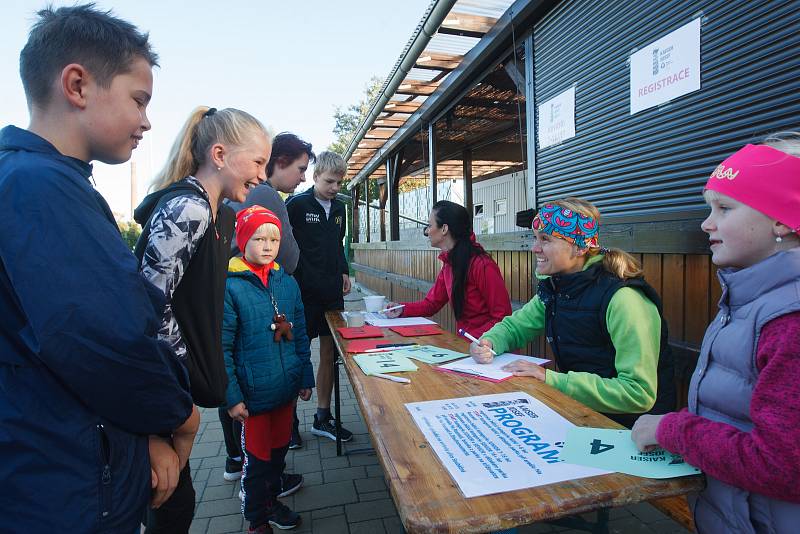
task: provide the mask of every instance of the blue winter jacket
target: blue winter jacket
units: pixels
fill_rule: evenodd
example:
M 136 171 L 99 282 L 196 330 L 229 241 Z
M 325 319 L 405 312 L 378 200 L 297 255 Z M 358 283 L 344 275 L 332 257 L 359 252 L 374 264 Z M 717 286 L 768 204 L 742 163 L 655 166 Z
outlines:
M 231 258 L 226 288 L 223 327 L 223 350 L 229 381 L 227 393 L 227 404 L 230 408 L 243 401 L 251 415 L 269 411 L 284 405 L 296 398 L 300 389 L 314 387 L 313 368 L 310 359 L 310 343 L 306 332 L 304 310 L 297 282 L 275 263 L 269 274 L 269 288 L 265 287 L 256 274 L 252 272 L 240 258 Z M 274 298 L 279 311 L 293 324 L 294 341 L 284 339 L 279 342 L 274 342 L 274 332 L 270 329 L 275 311 L 270 296 L 270 292 Z
M 169 348 L 156 338 L 164 303 L 162 294 L 140 276 L 136 260 L 123 241 L 108 205 L 90 183 L 91 165 L 60 154 L 53 145 L 33 133 L 10 126 L 0 132 L 0 459 L 0 532 L 134 533 L 150 498 L 150 471 L 147 434 L 169 432 L 189 417 L 191 406 L 186 371 Z

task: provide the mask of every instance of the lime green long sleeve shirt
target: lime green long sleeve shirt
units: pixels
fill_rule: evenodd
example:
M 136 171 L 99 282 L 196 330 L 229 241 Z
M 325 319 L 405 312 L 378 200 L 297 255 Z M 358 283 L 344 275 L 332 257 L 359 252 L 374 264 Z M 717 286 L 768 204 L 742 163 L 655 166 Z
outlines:
M 557 372 L 547 369 L 546 374 L 546 383 L 593 409 L 604 413 L 642 413 L 650 410 L 655 403 L 657 391 L 657 370 L 660 350 L 661 320 L 656 306 L 637 289 L 625 287 L 618 290 L 611 299 L 606 314 L 606 324 L 616 352 L 615 363 L 617 378 L 605 378 L 589 372 Z M 524 345 L 545 331 L 545 307 L 537 295 L 522 308 L 505 318 L 482 336 L 492 342 L 494 350 L 499 354 Z M 600 255 L 587 262 L 586 268 L 600 260 Z

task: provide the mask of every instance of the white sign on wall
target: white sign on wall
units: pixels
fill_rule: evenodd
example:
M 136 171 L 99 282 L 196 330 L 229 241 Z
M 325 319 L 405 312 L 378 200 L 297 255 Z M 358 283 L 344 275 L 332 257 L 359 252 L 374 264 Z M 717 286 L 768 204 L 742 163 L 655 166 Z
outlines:
M 539 123 L 538 128 L 538 141 L 540 149 L 555 145 L 575 136 L 575 85 L 565 91 L 539 105 L 538 110 Z
M 700 37 L 701 19 L 698 18 L 636 52 L 630 56 L 630 115 L 700 89 Z

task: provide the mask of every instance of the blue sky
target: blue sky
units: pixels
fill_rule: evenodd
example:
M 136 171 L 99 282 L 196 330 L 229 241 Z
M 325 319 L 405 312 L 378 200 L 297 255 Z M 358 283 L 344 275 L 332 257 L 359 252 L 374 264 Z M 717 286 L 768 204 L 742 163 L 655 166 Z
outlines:
M 154 98 L 147 111 L 153 126 L 134 154 L 138 178 L 138 199 L 144 195 L 154 173 L 162 166 L 176 133 L 194 106 L 237 107 L 258 116 L 273 132 L 291 130 L 312 143 L 317 151 L 331 143 L 334 107 L 357 103 L 370 76 L 387 76 L 431 0 L 344 0 L 337 2 L 314 0 L 287 2 L 250 0 L 240 1 L 99 0 L 96 4 L 150 32 L 151 40 L 160 57 L 161 68 L 154 72 Z M 0 89 L 0 125 L 13 124 L 24 127 L 28 124 L 27 110 L 18 73 L 18 57 L 36 13 L 47 2 L 27 1 L 4 3 L 0 26 L 0 67 L 5 74 Z M 130 165 L 109 166 L 96 163 L 94 175 L 98 188 L 116 212 L 127 215 L 130 207 Z M 54 6 L 71 5 L 75 2 L 55 1 Z

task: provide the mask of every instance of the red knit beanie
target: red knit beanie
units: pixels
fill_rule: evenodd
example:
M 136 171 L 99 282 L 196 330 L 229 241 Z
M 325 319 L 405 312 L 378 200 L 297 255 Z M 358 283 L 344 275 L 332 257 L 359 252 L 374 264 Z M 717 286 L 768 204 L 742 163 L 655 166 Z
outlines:
M 281 233 L 281 221 L 273 212 L 259 205 L 255 205 L 242 210 L 237 213 L 236 230 L 236 242 L 240 251 L 244 252 L 246 245 L 250 238 L 261 225 L 266 223 L 275 224 Z

